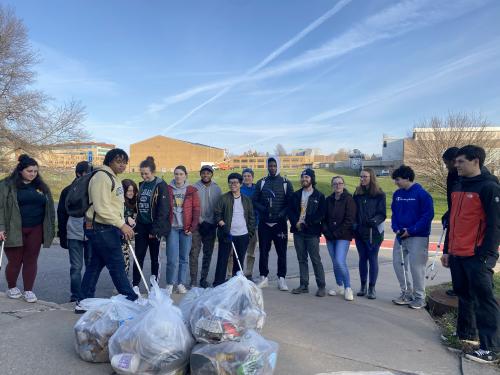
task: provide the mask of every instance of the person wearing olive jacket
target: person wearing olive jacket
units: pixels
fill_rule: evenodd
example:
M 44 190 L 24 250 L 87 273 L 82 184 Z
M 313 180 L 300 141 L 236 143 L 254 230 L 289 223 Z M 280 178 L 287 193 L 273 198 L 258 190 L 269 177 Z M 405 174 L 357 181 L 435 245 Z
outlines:
M 226 271 L 229 255 L 232 250 L 232 244 L 234 244 L 240 262 L 244 262 L 245 256 L 248 246 L 250 237 L 255 236 L 255 222 L 254 211 L 251 199 L 244 195 L 242 195 L 240 190 L 243 178 L 239 173 L 231 173 L 228 177 L 228 182 L 230 191 L 222 195 L 216 205 L 215 210 L 215 219 L 218 226 L 217 233 L 218 231 L 219 248 L 214 283 L 214 287 L 225 282 L 226 276 Z M 233 262 L 233 277 L 240 270 L 236 258 Z M 242 263 L 240 267 L 245 267 Z
M 26 302 L 36 302 L 38 297 L 32 292 L 37 272 L 37 263 L 41 246 L 49 248 L 55 236 L 55 209 L 53 199 L 50 191 L 38 172 L 38 163 L 32 158 L 24 154 L 18 158 L 18 164 L 10 176 L 0 182 L 0 240 L 5 242 L 5 254 L 8 260 L 5 272 L 8 286 L 7 294 L 9 298 L 17 299 L 23 297 Z M 17 288 L 17 280 L 22 268 L 24 293 Z
M 357 209 L 356 221 L 354 226 L 355 230 L 355 239 L 356 245 L 359 255 L 359 270 L 361 282 L 361 287 L 356 296 L 366 296 L 370 299 L 376 299 L 375 285 L 378 275 L 378 253 L 384 237 L 384 224 L 386 217 L 386 198 L 385 194 L 378 185 L 374 171 L 369 168 L 364 168 L 360 174 L 360 184 L 356 189 L 354 195 L 354 199 Z M 367 278 L 369 282 L 367 293 Z

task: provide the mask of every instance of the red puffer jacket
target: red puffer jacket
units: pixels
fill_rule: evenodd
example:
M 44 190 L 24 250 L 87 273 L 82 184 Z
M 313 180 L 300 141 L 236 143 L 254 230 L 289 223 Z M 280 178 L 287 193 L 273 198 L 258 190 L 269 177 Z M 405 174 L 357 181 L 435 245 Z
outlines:
M 201 211 L 200 206 L 199 196 L 196 188 L 192 186 L 187 186 L 186 193 L 182 207 L 183 207 L 183 223 L 185 231 L 193 232 L 197 230 L 199 222 L 200 216 Z M 175 206 L 174 199 L 173 190 L 172 186 L 168 185 L 168 191 L 170 202 L 170 208 Z M 170 223 L 173 224 L 173 209 L 170 209 Z

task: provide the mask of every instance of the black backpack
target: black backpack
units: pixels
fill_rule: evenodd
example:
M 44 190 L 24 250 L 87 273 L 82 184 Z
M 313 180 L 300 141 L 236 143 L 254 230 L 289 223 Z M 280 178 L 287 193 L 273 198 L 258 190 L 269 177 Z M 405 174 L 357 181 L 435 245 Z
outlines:
M 115 187 L 115 182 L 112 175 L 108 171 L 101 169 L 97 169 L 87 174 L 76 179 L 71 185 L 65 201 L 65 206 L 67 214 L 72 217 L 78 217 L 76 218 L 84 217 L 87 211 L 92 204 L 89 200 L 89 195 L 88 191 L 89 185 L 91 179 L 97 172 L 102 171 L 108 175 L 112 182 L 112 186 L 111 191 L 113 191 Z

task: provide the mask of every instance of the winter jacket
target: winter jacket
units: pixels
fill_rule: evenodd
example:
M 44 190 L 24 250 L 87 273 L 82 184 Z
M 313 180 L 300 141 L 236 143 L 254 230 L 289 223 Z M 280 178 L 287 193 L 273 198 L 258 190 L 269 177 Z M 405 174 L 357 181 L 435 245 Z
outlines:
M 299 232 L 296 226 L 299 221 L 301 212 L 302 188 L 292 194 L 288 207 L 288 216 L 290 221 L 292 233 L 299 233 L 307 235 L 320 236 L 321 234 L 321 223 L 325 215 L 326 206 L 325 197 L 319 190 L 315 189 L 309 197 L 307 203 L 305 219 L 303 224 L 301 224 L 301 231 Z
M 449 230 L 447 234 L 449 237 L 445 244 L 444 253 L 462 257 L 479 256 L 482 261 L 490 260 L 493 264 L 498 258 L 498 248 L 500 240 L 500 186 L 497 179 L 488 172 L 483 171 L 480 175 L 469 178 L 462 177 L 459 183 L 455 185 L 452 194 L 452 200 Z
M 151 234 L 159 238 L 164 237 L 168 237 L 171 229 L 171 223 L 169 219 L 170 218 L 171 210 L 168 187 L 165 181 L 159 177 L 155 177 L 156 183 L 150 199 L 151 215 L 151 219 L 152 225 Z M 143 184 L 143 182 L 139 182 L 139 192 Z
M 265 223 L 276 223 L 286 219 L 289 202 L 293 193 L 293 186 L 289 180 L 280 176 L 279 161 L 279 157 L 271 157 L 277 161 L 278 167 L 276 175 L 274 176 L 269 175 L 259 180 L 256 185 L 256 190 L 252 200 L 254 206 L 259 213 L 259 220 Z M 268 158 L 265 165 L 268 165 L 270 158 Z
M 9 177 L 0 181 L 0 231 L 6 232 L 6 236 L 5 247 L 18 247 L 23 246 L 22 233 L 22 220 L 17 197 L 17 190 L 15 185 Z M 50 191 L 45 195 L 46 201 L 45 210 L 45 214 L 43 222 L 43 248 L 49 248 L 55 236 L 55 209 L 52 196 Z
M 223 234 L 228 234 L 230 232 L 233 214 L 234 200 L 233 194 L 231 192 L 227 192 L 220 197 L 215 207 L 215 220 L 217 224 L 222 220 L 225 224 L 222 228 L 218 226 L 219 239 L 224 238 Z M 245 220 L 249 236 L 252 237 L 255 233 L 255 222 L 254 211 L 251 199 L 243 194 L 241 196 L 242 201 L 241 202 L 243 207 Z
M 356 204 L 357 210 L 354 234 L 356 238 L 368 241 L 372 240 L 374 244 L 383 240 L 384 224 L 386 217 L 386 197 L 384 192 L 382 191 L 374 196 L 369 195 L 369 194 L 361 188 L 361 192 L 355 193 L 353 197 Z
M 415 237 L 429 237 L 431 230 L 431 224 L 434 216 L 433 201 L 429 193 L 418 183 L 414 183 L 408 190 L 402 189 L 396 190 L 393 194 L 393 199 L 391 204 L 392 214 L 391 222 L 393 231 L 396 233 L 406 228 L 410 236 Z
M 201 213 L 200 214 L 200 222 L 207 222 L 211 224 L 215 224 L 216 222 L 214 219 L 214 210 L 217 203 L 222 194 L 220 187 L 213 181 L 207 186 L 200 179 L 194 186 L 198 191 L 199 196 Z
M 356 204 L 351 194 L 349 194 L 345 189 L 337 201 L 335 198 L 335 192 L 326 198 L 326 204 L 325 215 L 322 224 L 322 232 L 327 240 L 346 240 L 351 241 L 354 235 L 353 232 L 353 226 L 356 219 Z
M 68 249 L 67 241 L 68 239 L 85 241 L 84 228 L 84 217 L 78 218 L 69 216 L 66 211 L 65 202 L 71 186 L 71 183 L 61 191 L 60 197 L 57 209 L 57 217 L 58 231 L 57 235 L 60 240 L 60 246 L 65 249 Z
M 183 210 L 183 229 L 186 231 L 193 232 L 197 230 L 199 224 L 200 214 L 200 203 L 198 194 L 197 189 L 193 186 L 187 186 L 184 201 L 182 206 Z M 172 181 L 172 183 L 168 185 L 169 202 L 171 207 L 169 217 L 170 224 L 174 223 L 173 222 L 173 217 L 174 197 L 173 188 L 171 184 L 175 182 Z

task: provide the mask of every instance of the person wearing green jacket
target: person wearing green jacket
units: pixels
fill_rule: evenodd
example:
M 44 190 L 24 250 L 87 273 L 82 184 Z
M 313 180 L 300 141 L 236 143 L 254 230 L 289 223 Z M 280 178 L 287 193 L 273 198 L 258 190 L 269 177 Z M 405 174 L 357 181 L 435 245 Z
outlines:
M 25 154 L 18 157 L 18 164 L 10 176 L 0 181 L 0 241 L 5 241 L 5 254 L 8 260 L 5 273 L 8 286 L 6 294 L 10 298 L 16 299 L 23 297 L 26 302 L 32 303 L 37 301 L 37 296 L 32 292 L 37 272 L 37 263 L 42 243 L 45 248 L 50 247 L 55 235 L 55 211 L 53 199 L 49 188 L 45 183 L 39 173 L 38 161 Z M 23 294 L 17 286 L 17 280 L 22 269 L 24 291 Z
M 255 235 L 255 219 L 253 206 L 250 198 L 241 194 L 240 190 L 243 178 L 240 173 L 231 173 L 228 177 L 230 191 L 222 195 L 215 207 L 215 219 L 218 226 L 217 230 L 219 243 L 218 255 L 214 281 L 213 285 L 216 286 L 225 282 L 226 278 L 226 271 L 229 255 L 232 250 L 232 244 L 234 244 L 240 262 L 244 262 L 246 251 L 251 237 Z M 238 261 L 233 261 L 233 277 L 239 269 Z

